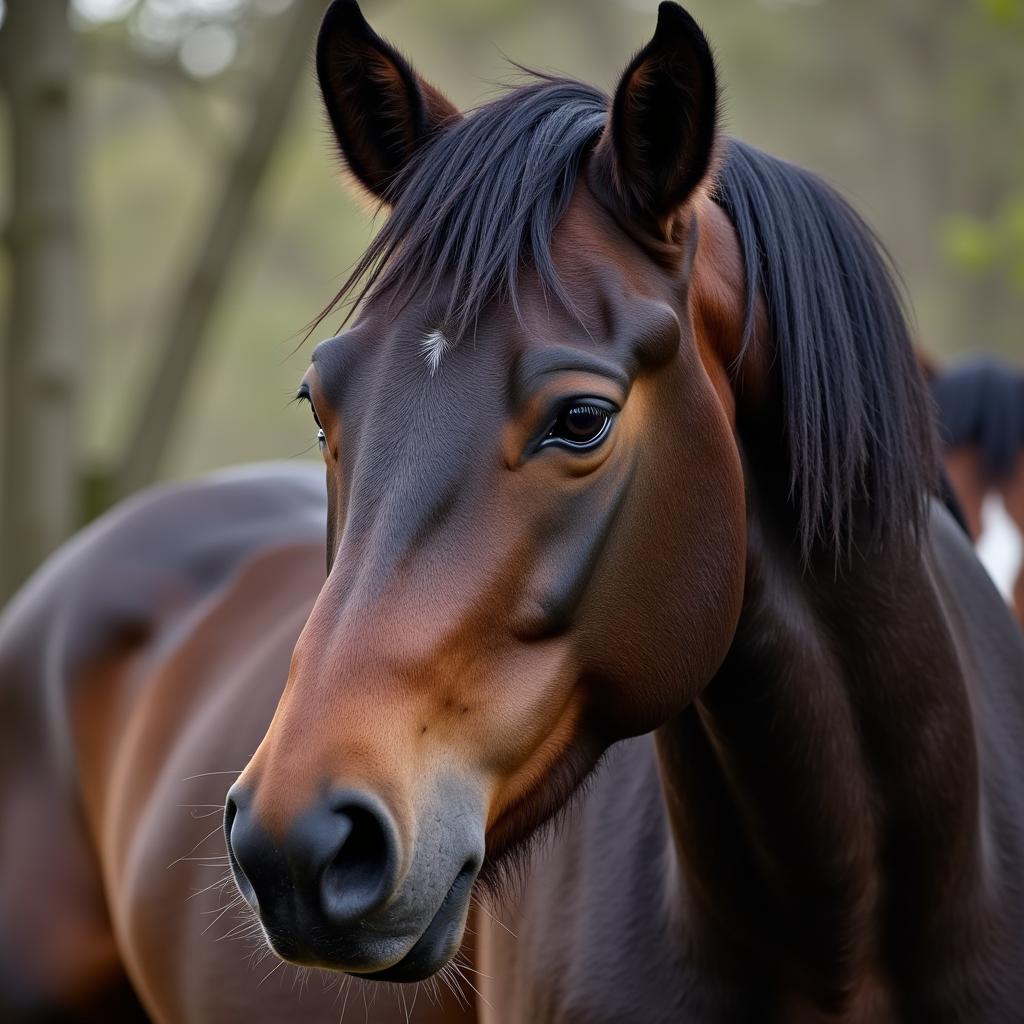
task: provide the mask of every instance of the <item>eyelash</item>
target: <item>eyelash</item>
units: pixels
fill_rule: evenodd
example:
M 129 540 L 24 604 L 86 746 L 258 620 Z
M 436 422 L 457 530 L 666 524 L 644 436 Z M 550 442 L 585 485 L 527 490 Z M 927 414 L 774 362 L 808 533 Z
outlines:
M 315 423 L 318 429 L 322 431 L 323 427 L 319 419 L 312 401 L 311 394 L 307 385 L 302 384 L 296 394 L 295 400 L 301 403 L 304 402 L 309 406 Z
M 322 453 L 326 454 L 327 450 L 327 445 L 326 434 L 317 414 L 311 398 L 311 394 L 307 385 L 303 384 L 300 387 L 296 395 L 296 400 L 300 402 L 305 402 L 309 407 L 317 428 L 317 432 L 316 441 Z

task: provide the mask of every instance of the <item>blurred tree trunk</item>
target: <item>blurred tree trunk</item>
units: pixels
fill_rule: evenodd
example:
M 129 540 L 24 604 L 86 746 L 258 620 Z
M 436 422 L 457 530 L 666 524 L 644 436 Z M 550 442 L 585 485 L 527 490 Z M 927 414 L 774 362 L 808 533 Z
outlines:
M 77 525 L 79 508 L 77 425 L 78 385 L 85 331 L 81 300 L 75 133 L 72 81 L 75 63 L 75 42 L 69 25 L 67 0 L 10 0 L 0 35 L 0 81 L 7 95 L 12 189 L 11 215 L 5 235 L 11 270 L 11 297 L 2 362 L 4 423 L 0 443 L 0 597 L 10 593 Z
M 181 400 L 208 333 L 210 320 L 231 268 L 238 255 L 253 204 L 286 121 L 299 81 L 311 65 L 311 46 L 325 6 L 325 0 L 294 0 L 282 31 L 280 46 L 252 100 L 250 124 L 224 168 L 220 191 L 212 207 L 206 230 L 200 235 L 193 260 L 176 295 L 170 322 L 159 346 L 149 390 L 140 404 L 136 427 L 128 434 L 130 445 L 112 480 L 112 497 L 120 498 L 156 480 L 173 431 Z

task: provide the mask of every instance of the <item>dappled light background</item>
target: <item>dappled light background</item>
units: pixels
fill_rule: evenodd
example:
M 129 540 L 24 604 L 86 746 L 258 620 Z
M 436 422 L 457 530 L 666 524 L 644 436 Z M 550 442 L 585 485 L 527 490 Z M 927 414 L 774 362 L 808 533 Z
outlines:
M 942 359 L 962 350 L 986 350 L 1020 358 L 1024 304 L 1024 8 L 1011 0 L 689 0 L 718 53 L 726 131 L 820 172 L 837 185 L 878 230 L 904 276 L 924 347 Z M 144 422 L 166 328 L 196 293 L 185 286 L 218 208 L 233 154 L 253 124 L 253 99 L 270 81 L 296 0 L 73 0 L 70 13 L 76 47 L 73 94 L 77 155 L 75 178 L 80 224 L 82 346 L 74 460 L 82 480 L 82 518 L 101 508 L 118 489 L 106 486 Z M 227 464 L 266 458 L 318 458 L 308 412 L 289 403 L 305 367 L 310 344 L 300 345 L 304 327 L 330 296 L 373 232 L 371 212 L 344 184 L 317 105 L 310 58 L 254 199 L 226 275 L 199 283 L 213 291 L 211 313 L 152 477 L 175 479 Z M 464 108 L 486 99 L 516 74 L 506 58 L 593 81 L 606 88 L 653 29 L 656 0 L 364 0 L 372 24 Z M 0 213 L 10 217 L 9 140 L 4 132 L 0 165 Z M 11 286 L 7 263 L 0 268 L 0 293 L 6 309 Z

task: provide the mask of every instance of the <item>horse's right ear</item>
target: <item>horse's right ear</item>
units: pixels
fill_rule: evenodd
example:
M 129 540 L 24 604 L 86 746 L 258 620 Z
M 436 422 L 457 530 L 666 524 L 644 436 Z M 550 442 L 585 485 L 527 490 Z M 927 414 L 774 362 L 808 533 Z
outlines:
M 595 151 L 594 168 L 604 186 L 629 213 L 656 232 L 670 235 L 673 218 L 705 177 L 711 165 L 717 129 L 717 87 L 714 61 L 708 42 L 693 18 L 678 4 L 665 0 L 659 5 L 657 26 L 653 38 L 632 60 L 617 86 L 607 126 Z
M 419 78 L 407 61 L 369 26 L 355 0 L 334 0 L 325 14 L 318 37 L 316 55 L 317 75 L 326 110 L 343 156 L 354 176 L 376 197 L 387 200 L 395 198 L 389 188 L 415 151 L 435 133 L 461 117 L 458 110 L 437 90 Z

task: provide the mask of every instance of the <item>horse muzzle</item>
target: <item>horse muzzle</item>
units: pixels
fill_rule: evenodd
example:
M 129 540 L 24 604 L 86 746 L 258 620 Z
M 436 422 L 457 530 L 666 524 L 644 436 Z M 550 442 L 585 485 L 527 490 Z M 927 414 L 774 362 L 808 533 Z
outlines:
M 326 792 L 296 818 L 283 836 L 275 837 L 261 825 L 252 808 L 252 794 L 236 784 L 226 801 L 225 830 L 231 866 L 240 893 L 258 916 L 272 949 L 287 961 L 343 971 L 382 980 L 419 981 L 438 971 L 459 949 L 468 912 L 471 890 L 484 857 L 483 811 L 467 793 L 436 800 L 420 814 L 412 848 L 405 857 L 399 828 L 383 802 L 371 793 L 349 789 Z

